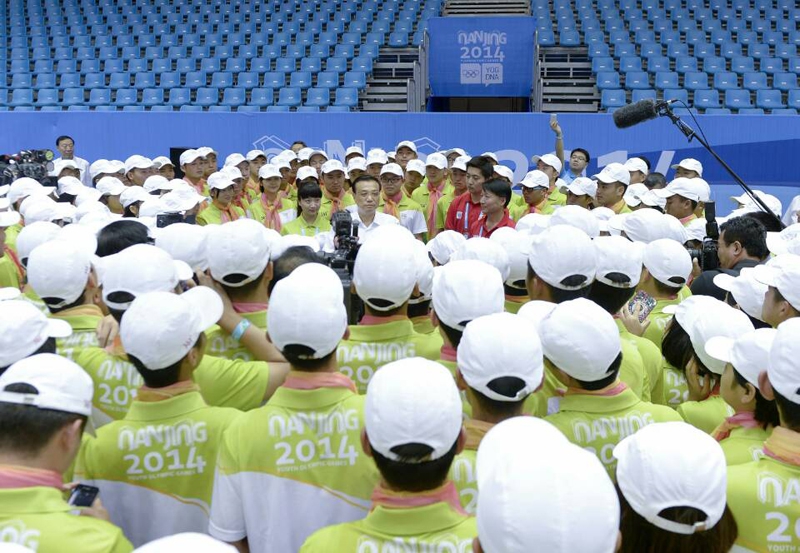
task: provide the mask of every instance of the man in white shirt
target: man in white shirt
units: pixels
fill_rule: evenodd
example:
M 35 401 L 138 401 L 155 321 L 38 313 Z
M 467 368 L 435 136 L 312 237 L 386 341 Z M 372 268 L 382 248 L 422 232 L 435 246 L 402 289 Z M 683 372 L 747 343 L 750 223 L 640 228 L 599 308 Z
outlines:
M 80 172 L 80 179 L 84 186 L 93 187 L 91 176 L 89 170 L 89 162 L 74 155 L 74 139 L 66 135 L 62 135 L 57 138 L 56 143 L 57 150 L 61 155 L 60 159 L 73 161 L 77 166 Z

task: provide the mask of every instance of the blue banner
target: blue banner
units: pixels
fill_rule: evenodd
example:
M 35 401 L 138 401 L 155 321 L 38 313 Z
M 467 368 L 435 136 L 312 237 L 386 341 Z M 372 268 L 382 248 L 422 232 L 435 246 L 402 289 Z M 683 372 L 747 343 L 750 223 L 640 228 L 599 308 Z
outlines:
M 400 140 L 413 140 L 421 156 L 459 146 L 474 155 L 489 151 L 495 152 L 501 163 L 513 169 L 518 182 L 531 167 L 531 156 L 554 152 L 555 142 L 547 114 L 422 113 L 418 114 L 364 113 L 341 114 L 265 113 L 208 113 L 0 112 L 0 154 L 14 153 L 22 149 L 55 148 L 55 137 L 65 134 L 75 138 L 77 155 L 90 161 L 101 158 L 122 160 L 135 153 L 152 157 L 169 154 L 169 148 L 208 145 L 218 151 L 222 159 L 230 153 L 259 148 L 273 156 L 296 140 L 303 140 L 310 146 L 325 149 L 332 158 L 343 159 L 346 147 L 356 145 L 366 149 L 377 147 L 392 151 Z M 664 118 L 621 130 L 615 128 L 610 114 L 562 114 L 557 117 L 563 130 L 567 160 L 570 147 L 588 149 L 592 158 L 586 173 L 590 176 L 607 164 L 644 154 L 652 164 L 651 170 L 661 172 L 671 179 L 674 173 L 669 167 L 688 157 L 698 159 L 720 205 L 720 215 L 733 206 L 728 197 L 741 191 L 717 162 L 697 143 L 690 143 Z M 750 186 L 776 194 L 786 207 L 793 196 L 799 194 L 800 178 L 793 162 L 800 150 L 800 128 L 797 117 L 766 115 L 698 115 L 699 126 L 687 118 L 687 122 L 697 130 L 701 127 L 712 146 Z
M 535 19 L 531 17 L 439 17 L 430 19 L 428 32 L 430 36 L 429 65 L 430 85 L 434 96 L 443 97 L 530 97 L 533 77 Z

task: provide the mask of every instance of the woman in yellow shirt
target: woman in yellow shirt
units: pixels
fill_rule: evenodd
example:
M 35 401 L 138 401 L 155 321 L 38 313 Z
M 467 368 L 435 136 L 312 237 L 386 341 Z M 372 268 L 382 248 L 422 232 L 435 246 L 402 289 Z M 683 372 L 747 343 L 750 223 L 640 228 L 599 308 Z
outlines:
M 297 218 L 283 226 L 281 230 L 282 235 L 294 234 L 306 236 L 316 236 L 317 234 L 331 230 L 331 224 L 326 218 L 320 215 L 320 207 L 322 195 L 320 187 L 313 183 L 302 183 L 299 188 L 298 193 Z
M 258 171 L 261 193 L 251 204 L 251 211 L 253 218 L 273 230 L 280 232 L 284 224 L 293 218 L 293 211 L 295 203 L 287 198 L 285 193 L 281 191 L 282 177 L 279 169 L 271 164 L 265 164 Z

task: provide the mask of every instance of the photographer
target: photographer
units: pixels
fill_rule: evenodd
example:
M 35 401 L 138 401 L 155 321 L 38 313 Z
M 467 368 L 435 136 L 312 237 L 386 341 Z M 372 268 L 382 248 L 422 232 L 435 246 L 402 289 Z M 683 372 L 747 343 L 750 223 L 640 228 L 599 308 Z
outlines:
M 719 238 L 717 242 L 718 248 L 719 269 L 703 271 L 701 274 L 698 262 L 694 260 L 694 274 L 698 275 L 691 286 L 691 290 L 694 295 L 708 295 L 724 301 L 726 292 L 714 284 L 713 280 L 716 275 L 722 273 L 738 276 L 742 268 L 753 267 L 765 261 L 769 254 L 766 242 L 766 231 L 763 225 L 754 219 L 747 217 L 737 217 L 727 221 L 721 225 Z

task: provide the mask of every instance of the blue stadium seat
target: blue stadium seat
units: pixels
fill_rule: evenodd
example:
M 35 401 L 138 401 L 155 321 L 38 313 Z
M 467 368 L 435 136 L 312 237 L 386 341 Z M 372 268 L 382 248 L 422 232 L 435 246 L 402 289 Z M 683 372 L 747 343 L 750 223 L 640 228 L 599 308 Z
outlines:
M 232 111 L 231 106 L 225 105 L 212 105 L 207 107 L 207 111 L 212 112 L 230 112 Z
M 747 46 L 747 55 L 756 59 L 761 59 L 770 56 L 770 48 L 769 44 L 763 43 L 752 43 Z
M 619 72 L 626 73 L 632 71 L 642 71 L 642 64 L 640 56 L 626 56 L 619 59 Z
M 164 103 L 164 90 L 160 88 L 147 88 L 143 90 L 142 99 L 142 105 L 151 107 L 154 106 L 158 106 Z
M 257 73 L 253 71 L 244 71 L 239 73 L 238 74 L 236 80 L 236 86 L 243 89 L 248 90 L 257 87 L 259 84 L 259 77 Z
M 115 98 L 115 105 L 120 106 L 129 106 L 137 104 L 138 101 L 137 96 L 137 90 L 133 88 L 124 88 L 116 91 Z
M 715 45 L 709 43 L 703 42 L 699 42 L 694 44 L 693 53 L 694 57 L 704 60 L 709 57 L 712 57 L 716 55 L 716 49 Z
M 207 82 L 207 75 L 205 72 L 197 71 L 191 71 L 186 74 L 184 84 L 184 86 L 194 89 L 206 86 Z
M 290 58 L 294 60 L 300 59 L 306 55 L 306 46 L 302 44 L 289 44 L 286 48 L 284 55 L 284 57 Z
M 765 89 L 769 88 L 767 81 L 767 74 L 762 72 L 748 72 L 743 74 L 742 80 L 743 84 L 743 88 L 753 91 Z
M 312 76 L 311 72 L 303 71 L 292 72 L 290 76 L 289 87 L 296 87 L 302 89 L 306 89 L 312 87 Z
M 798 57 L 797 46 L 794 44 L 779 43 L 775 45 L 775 57 L 787 60 L 793 59 Z
M 12 75 L 11 88 L 32 88 L 32 75 L 28 73 L 15 73 Z
M 127 70 L 129 73 L 148 72 L 148 63 L 147 59 L 139 58 L 129 60 L 127 66 Z
M 395 47 L 407 47 L 409 44 L 409 40 L 408 33 L 402 32 L 393 32 L 389 34 L 388 46 Z M 543 34 L 540 34 L 540 44 L 544 44 L 541 41 Z M 553 37 L 553 43 L 555 40 L 553 35 Z
M 623 106 L 627 103 L 625 91 L 620 89 L 607 89 L 602 91 L 601 96 L 601 108 L 604 109 L 619 107 Z
M 237 112 L 248 113 L 256 112 L 260 112 L 261 111 L 261 107 L 252 105 L 242 105 L 237 108 Z
M 276 60 L 275 71 L 283 73 L 289 73 L 295 71 L 297 66 L 297 60 L 293 58 L 281 57 Z
M 272 105 L 274 92 L 272 88 L 256 88 L 251 91 L 251 95 L 249 103 L 250 105 L 255 106 L 264 107 Z
M 711 74 L 715 74 L 718 72 L 726 70 L 726 61 L 724 58 L 717 56 L 709 56 L 705 58 L 704 57 L 702 67 L 704 72 Z
M 322 88 L 331 89 L 339 87 L 339 74 L 336 72 L 324 71 L 317 74 L 317 82 L 316 86 Z
M 247 59 L 240 57 L 235 57 L 233 58 L 229 58 L 224 61 L 223 67 L 226 72 L 236 73 L 247 70 Z
M 630 90 L 639 89 L 649 89 L 651 85 L 649 81 L 649 73 L 642 71 L 630 71 L 625 76 L 625 87 Z
M 296 107 L 296 106 L 300 105 L 302 97 L 302 92 L 300 88 L 292 87 L 284 87 L 279 91 L 279 95 L 277 105 L 282 106 Z
M 792 72 L 796 74 L 800 74 L 800 57 L 796 57 L 798 58 L 793 58 L 789 60 L 788 59 L 789 63 L 788 71 Z
M 773 87 L 782 91 L 789 91 L 798 88 L 798 80 L 796 74 L 787 72 L 781 72 L 775 74 L 773 77 Z
M 689 56 L 680 56 L 675 59 L 675 71 L 680 74 L 683 74 L 689 72 L 695 72 L 698 68 L 697 59 L 693 57 Z
M 285 74 L 280 72 L 268 72 L 264 74 L 264 86 L 272 88 L 280 88 L 284 86 L 286 81 Z
M 45 88 L 38 90 L 36 97 L 36 106 L 55 106 L 59 104 L 59 94 L 57 89 L 53 88 Z
M 105 75 L 102 73 L 89 73 L 84 76 L 84 86 L 89 89 L 98 88 L 102 88 L 106 86 Z
M 255 72 L 260 73 L 270 71 L 271 67 L 271 59 L 264 57 L 252 58 L 250 64 L 250 69 Z
M 214 56 L 215 56 L 221 59 L 226 59 L 234 56 L 234 46 L 229 44 L 217 46 L 214 49 Z
M 56 88 L 56 75 L 53 73 L 40 73 L 36 75 L 35 82 L 33 88 L 37 89 Z
M 688 92 L 684 89 L 664 89 L 663 94 L 664 100 L 674 100 L 688 104 Z
M 348 68 L 347 60 L 343 58 L 335 57 L 331 57 L 326 61 L 325 66 L 325 71 L 334 71 L 338 73 L 344 73 Z
M 709 88 L 708 75 L 704 72 L 687 72 L 684 76 L 684 87 L 688 90 L 701 90 Z
M 608 45 L 604 43 L 594 43 L 588 45 L 588 49 L 589 57 L 591 58 L 599 56 L 609 56 L 610 51 Z
M 318 73 L 321 69 L 322 64 L 320 58 L 309 58 L 308 57 L 300 59 L 300 70 L 305 71 L 309 71 L 313 73 Z
M 326 88 L 309 88 L 304 106 L 327 107 L 330 103 L 330 91 Z
M 615 71 L 615 63 L 613 58 L 609 57 L 596 57 L 592 59 L 592 73 L 598 73 L 602 71 Z
M 182 88 L 178 87 L 169 89 L 169 95 L 167 103 L 171 106 L 176 107 L 183 106 L 191 102 L 191 90 L 188 88 Z
M 701 90 L 696 90 L 694 96 L 694 107 L 703 109 L 716 108 L 721 107 L 719 93 L 717 90 L 710 90 L 705 89 Z
M 96 59 L 92 59 L 90 60 L 83 60 L 80 65 L 80 73 L 84 74 L 92 72 L 101 72 L 100 60 Z
M 771 75 L 781 72 L 785 71 L 783 60 L 779 58 L 775 57 L 765 57 L 760 60 L 759 66 L 761 71 Z
M 216 105 L 219 100 L 219 89 L 215 87 L 202 87 L 197 90 L 196 101 L 197 105 L 205 106 L 209 106 Z
M 210 86 L 220 88 L 231 87 L 233 84 L 233 74 L 229 72 L 216 72 L 213 73 Z
M 176 88 L 181 86 L 181 77 L 179 73 L 174 71 L 169 71 L 161 74 L 159 78 L 159 87 L 168 90 L 172 88 Z
M 347 106 L 355 109 L 358 105 L 358 91 L 353 88 L 339 88 L 336 89 L 334 105 L 341 106 Z
M 66 73 L 60 75 L 58 85 L 59 88 L 62 89 L 72 88 L 81 86 L 81 79 L 80 74 L 74 73 Z
M 731 61 L 731 71 L 741 74 L 755 71 L 755 67 L 753 58 L 742 56 L 736 56 Z
M 180 107 L 179 111 L 184 112 L 200 112 L 204 111 L 203 106 L 187 104 L 185 104 Z
M 631 102 L 637 102 L 645 99 L 649 99 L 656 100 L 657 96 L 656 91 L 652 89 L 646 89 L 644 90 L 636 90 L 632 91 Z
M 758 42 L 759 38 L 758 39 L 758 34 L 754 31 L 742 31 L 737 34 L 737 42 L 743 45 L 746 45 Z
M 220 71 L 220 60 L 217 58 L 204 58 L 200 60 L 200 70 L 208 73 L 212 73 Z
M 598 73 L 596 78 L 597 82 L 597 86 L 599 90 L 610 89 L 616 89 L 620 88 L 620 78 L 618 72 L 609 71 Z
M 679 77 L 677 73 L 670 71 L 663 72 L 659 72 L 655 74 L 655 78 L 654 85 L 656 89 L 661 90 L 676 88 L 678 88 Z
M 647 62 L 647 68 L 650 73 L 655 73 L 665 71 L 670 71 L 671 63 L 669 57 L 659 55 L 650 57 Z
M 373 58 L 366 56 L 356 56 L 351 62 L 351 69 L 354 71 L 360 71 L 368 74 L 372 73 L 373 63 Z
M 561 47 L 577 47 L 582 45 L 581 40 L 580 33 L 575 30 L 564 30 L 560 32 L 560 37 L 559 42 Z
M 226 88 L 223 93 L 223 97 L 220 104 L 224 106 L 237 107 L 245 104 L 246 100 L 246 90 L 242 88 Z
M 84 89 L 77 87 L 65 89 L 63 95 L 62 104 L 68 106 L 82 106 L 84 102 L 85 94 Z
M 355 88 L 359 90 L 366 88 L 366 77 L 365 73 L 358 71 L 347 71 L 344 76 L 344 87 Z
M 152 63 L 152 71 L 156 74 L 160 74 L 164 72 L 171 71 L 172 67 L 172 62 L 168 59 L 155 59 Z
M 352 59 L 355 55 L 355 48 L 353 45 L 337 44 L 334 48 L 334 56 L 343 58 L 348 59 Z
M 614 45 L 614 55 L 616 58 L 620 58 L 624 56 L 632 56 L 636 55 L 636 46 L 633 44 L 625 42 L 621 42 Z
M 104 60 L 103 68 L 103 72 L 107 75 L 117 72 L 122 72 L 124 69 L 124 64 L 123 60 L 114 58 L 115 59 L 110 59 Z
M 300 113 L 320 112 L 320 107 L 315 105 L 315 106 L 304 105 L 296 108 L 296 111 Z
M 725 107 L 738 110 L 744 108 L 749 108 L 753 107 L 751 100 L 750 92 L 748 90 L 738 89 L 730 89 L 725 92 Z
M 104 88 L 94 88 L 90 90 L 89 102 L 88 100 L 89 105 L 94 106 L 109 105 L 111 102 L 111 90 Z
M 120 88 L 125 88 L 131 86 L 131 77 L 130 73 L 124 72 L 116 72 L 111 74 L 109 84 L 108 86 L 115 89 Z
M 722 71 L 714 74 L 714 88 L 721 91 L 739 88 L 738 77 L 736 73 L 728 71 Z
M 135 74 L 134 81 L 134 87 L 138 89 L 143 89 L 157 86 L 156 85 L 155 73 L 145 72 L 139 72 Z
M 781 94 L 781 91 L 773 89 L 768 89 L 766 90 L 758 90 L 756 93 L 756 107 L 758 108 L 771 110 L 776 109 L 786 108 L 786 106 L 783 102 Z

